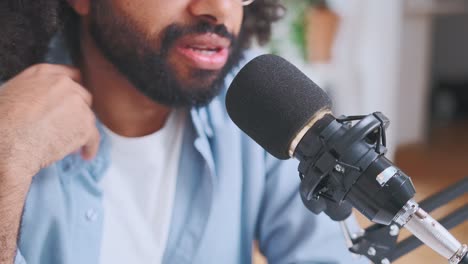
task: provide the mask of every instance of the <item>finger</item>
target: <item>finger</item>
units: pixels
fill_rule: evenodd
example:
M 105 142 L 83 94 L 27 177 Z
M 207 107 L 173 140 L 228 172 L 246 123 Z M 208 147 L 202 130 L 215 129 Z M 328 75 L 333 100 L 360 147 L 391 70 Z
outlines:
M 78 94 L 86 103 L 89 106 L 93 105 L 92 104 L 92 96 L 90 92 L 85 88 L 79 84 L 77 82 L 76 85 L 72 85 L 72 90 Z
M 41 67 L 45 67 L 50 74 L 53 74 L 64 75 L 68 77 L 74 81 L 78 83 L 82 83 L 81 71 L 74 67 L 66 65 L 58 64 L 43 64 L 39 66 Z
M 100 135 L 98 130 L 94 125 L 93 127 L 93 131 L 87 143 L 83 147 L 81 153 L 83 159 L 87 160 L 91 160 L 95 158 L 98 152 L 100 140 Z

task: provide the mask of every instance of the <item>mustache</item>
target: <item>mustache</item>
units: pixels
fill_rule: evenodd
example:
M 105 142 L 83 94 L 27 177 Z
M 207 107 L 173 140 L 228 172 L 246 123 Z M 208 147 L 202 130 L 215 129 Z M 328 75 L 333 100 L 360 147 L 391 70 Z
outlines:
M 179 39 L 184 36 L 194 34 L 202 34 L 211 33 L 227 39 L 231 41 L 231 48 L 237 41 L 237 36 L 232 33 L 230 33 L 226 26 L 223 24 L 214 25 L 206 22 L 200 22 L 196 24 L 188 26 L 187 25 L 173 24 L 170 25 L 164 30 L 162 40 L 162 48 L 163 52 L 167 52 L 174 43 Z

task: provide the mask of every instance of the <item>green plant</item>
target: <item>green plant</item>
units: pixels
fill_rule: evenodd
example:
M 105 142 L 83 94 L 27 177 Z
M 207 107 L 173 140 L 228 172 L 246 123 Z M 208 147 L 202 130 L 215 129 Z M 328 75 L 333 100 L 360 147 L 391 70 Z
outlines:
M 269 51 L 274 54 L 281 54 L 285 48 L 284 42 L 292 44 L 286 48 L 290 49 L 294 49 L 298 56 L 300 56 L 305 62 L 306 58 L 306 26 L 305 21 L 306 17 L 306 13 L 309 7 L 323 8 L 327 8 L 326 0 L 283 0 L 287 10 L 287 17 L 280 23 L 289 28 L 287 40 L 285 40 L 285 35 L 278 35 L 273 37 L 269 45 Z
M 306 17 L 307 7 L 328 8 L 327 0 L 303 0 L 302 4 L 295 2 L 295 6 L 303 6 L 299 8 L 297 10 L 296 18 L 292 22 L 291 26 L 292 32 L 291 36 L 294 42 L 297 46 L 303 58 L 305 59 L 307 54 L 306 47 L 306 26 L 305 21 Z
M 306 56 L 306 36 L 305 13 L 305 9 L 301 9 L 301 10 L 298 15 L 297 13 L 296 19 L 293 20 L 291 26 L 291 38 L 298 48 L 301 54 L 301 55 L 305 60 Z

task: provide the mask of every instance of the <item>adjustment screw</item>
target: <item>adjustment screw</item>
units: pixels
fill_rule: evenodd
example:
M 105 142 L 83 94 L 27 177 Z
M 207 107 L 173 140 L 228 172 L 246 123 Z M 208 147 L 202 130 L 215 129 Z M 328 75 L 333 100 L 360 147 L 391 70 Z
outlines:
M 398 226 L 394 224 L 390 226 L 390 230 L 389 234 L 392 236 L 397 236 L 399 234 L 400 230 Z
M 376 254 L 376 249 L 374 247 L 370 247 L 368 250 L 368 252 L 367 252 L 369 256 L 375 256 Z
M 339 164 L 336 164 L 335 166 L 335 170 L 340 173 L 345 173 L 345 168 Z
M 386 258 L 382 260 L 381 263 L 382 264 L 390 264 L 390 261 Z

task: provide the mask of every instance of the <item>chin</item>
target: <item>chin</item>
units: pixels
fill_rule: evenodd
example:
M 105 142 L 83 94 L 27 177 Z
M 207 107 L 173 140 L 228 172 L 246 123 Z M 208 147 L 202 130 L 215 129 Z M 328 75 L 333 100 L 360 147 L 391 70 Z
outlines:
M 220 71 L 215 71 L 196 69 L 191 69 L 190 72 L 189 76 L 183 76 L 183 77 L 179 75 L 178 78 L 179 79 L 181 84 L 188 87 L 200 87 L 200 89 L 204 89 L 203 87 L 207 87 L 205 89 L 208 89 L 219 79 L 220 75 Z

